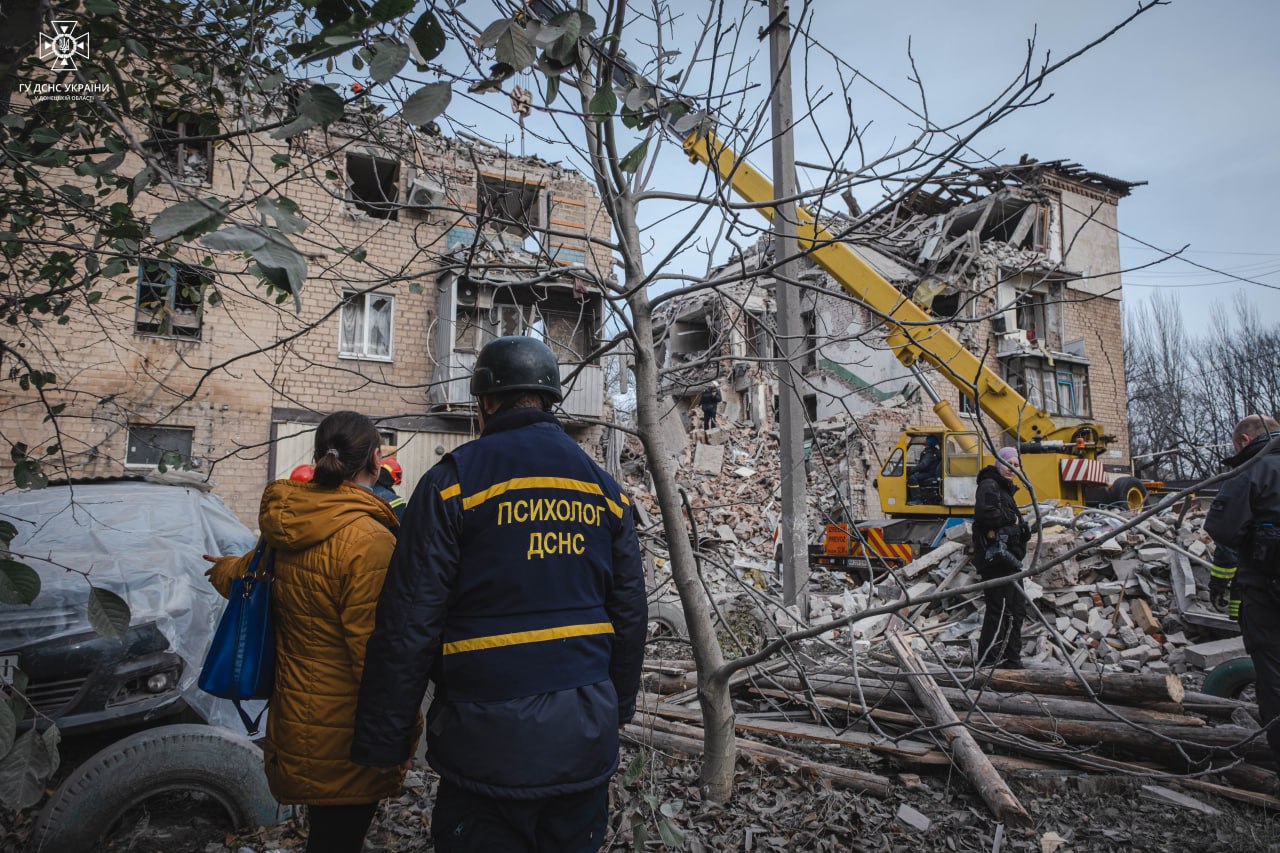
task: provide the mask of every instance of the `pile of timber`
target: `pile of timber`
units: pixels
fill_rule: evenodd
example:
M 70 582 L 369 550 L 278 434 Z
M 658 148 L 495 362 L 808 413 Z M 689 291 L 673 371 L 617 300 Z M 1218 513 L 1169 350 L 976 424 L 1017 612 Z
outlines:
M 1059 670 L 972 670 L 938 666 L 922 661 L 905 635 L 891 630 L 888 640 L 898 664 L 799 672 L 774 667 L 743 673 L 734 688 L 736 699 L 759 709 L 736 717 L 740 755 L 804 771 L 827 781 L 880 796 L 891 780 L 859 769 L 868 752 L 907 767 L 959 766 L 1001 821 L 1017 825 L 1031 820 L 1000 776 L 1005 772 L 1073 769 L 1077 772 L 1161 776 L 1184 787 L 1276 809 L 1275 774 L 1259 765 L 1270 755 L 1253 704 L 1187 691 L 1177 676 L 1118 672 L 1077 674 Z M 647 689 L 631 735 L 663 749 L 701 754 L 702 742 L 695 675 L 686 660 L 647 661 Z M 819 762 L 751 738 L 762 735 L 785 739 L 783 744 L 813 742 L 850 747 L 846 760 Z

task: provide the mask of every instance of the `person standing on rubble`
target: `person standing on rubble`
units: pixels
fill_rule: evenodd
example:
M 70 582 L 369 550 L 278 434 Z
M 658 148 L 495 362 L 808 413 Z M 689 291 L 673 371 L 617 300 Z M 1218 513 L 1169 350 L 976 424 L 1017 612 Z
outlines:
M 705 432 L 716 425 L 716 419 L 719 405 L 722 401 L 722 396 L 717 384 L 713 381 L 705 388 L 700 396 L 700 405 L 703 415 L 703 428 Z
M 430 680 L 436 687 L 427 722 L 428 762 L 442 777 L 430 826 L 435 851 L 598 851 L 608 823 L 608 783 L 618 765 L 619 730 L 634 715 L 647 629 L 646 591 L 640 551 L 628 500 L 618 485 L 565 432 L 549 408 L 562 398 L 559 368 L 552 350 L 536 339 L 516 336 L 494 339 L 478 354 L 470 388 L 476 398 L 481 436 L 448 454 L 421 479 L 407 508 L 368 649 L 351 757 L 356 763 L 392 770 L 413 755 L 413 720 Z
M 1019 512 L 1014 496 L 1017 489 L 1016 471 L 1020 468 L 1020 453 L 1013 446 L 998 449 L 996 463 L 981 470 L 978 474 L 972 533 L 973 545 L 973 563 L 984 581 L 1015 574 L 1021 570 L 1031 532 Z M 1023 669 L 1021 632 L 1025 611 L 1025 598 L 1020 580 L 983 590 L 985 609 L 975 666 L 997 665 L 1007 669 Z
M 1231 610 L 1237 611 L 1245 647 L 1255 666 L 1255 688 L 1260 715 L 1273 753 L 1280 764 L 1280 564 L 1280 440 L 1280 423 L 1275 418 L 1253 414 L 1237 423 L 1231 439 L 1236 453 L 1223 461 L 1233 469 L 1261 456 L 1254 464 L 1222 484 L 1208 512 L 1204 528 L 1218 547 L 1210 590 L 1213 597 L 1223 583 L 1230 584 Z M 1234 556 L 1240 565 L 1217 565 L 1229 563 Z

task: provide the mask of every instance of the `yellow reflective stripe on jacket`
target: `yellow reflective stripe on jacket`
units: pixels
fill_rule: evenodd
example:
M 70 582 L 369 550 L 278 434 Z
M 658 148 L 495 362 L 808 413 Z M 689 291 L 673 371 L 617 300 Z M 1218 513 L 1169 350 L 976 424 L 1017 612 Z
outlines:
M 459 496 L 461 492 L 460 484 L 454 484 L 440 491 L 440 495 L 441 499 L 446 501 L 452 498 Z
M 603 497 L 611 512 L 620 519 L 624 514 L 621 506 L 606 496 L 598 483 L 560 477 L 526 477 L 516 478 L 498 483 L 484 490 L 463 498 L 463 509 L 468 510 L 490 499 L 511 491 L 533 489 L 557 489 L 599 495 Z M 440 494 L 446 499 L 452 496 L 445 494 L 460 487 L 454 485 Z M 624 495 L 619 495 L 623 504 L 629 503 Z
M 445 643 L 441 652 L 445 655 L 457 653 L 539 642 L 572 637 L 598 635 L 615 633 L 612 624 L 607 622 L 565 626 L 561 627 L 509 633 L 468 639 Z

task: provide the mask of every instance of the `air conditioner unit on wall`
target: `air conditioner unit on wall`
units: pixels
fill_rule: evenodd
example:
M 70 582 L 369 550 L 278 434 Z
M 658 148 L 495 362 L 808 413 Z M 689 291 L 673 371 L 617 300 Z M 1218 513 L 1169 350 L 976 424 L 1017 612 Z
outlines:
M 409 185 L 407 203 L 409 207 L 423 208 L 437 206 L 445 200 L 445 190 L 436 180 L 424 175 L 419 175 L 411 180 Z
M 1022 329 L 1016 329 L 1008 332 L 1003 336 L 1007 346 L 1013 346 L 1030 348 L 1031 343 L 1031 339 L 1027 331 Z

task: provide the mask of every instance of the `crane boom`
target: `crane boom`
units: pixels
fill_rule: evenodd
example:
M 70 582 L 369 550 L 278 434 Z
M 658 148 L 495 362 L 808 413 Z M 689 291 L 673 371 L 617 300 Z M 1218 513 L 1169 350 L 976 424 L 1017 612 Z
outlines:
M 1048 440 L 1069 441 L 1080 428 L 1080 424 L 1062 425 L 1054 421 L 1045 410 L 1036 408 L 948 332 L 929 313 L 899 291 L 844 242 L 832 235 L 804 205 L 796 205 L 798 243 L 811 259 L 834 278 L 850 295 L 876 312 L 888 328 L 887 343 L 903 366 L 915 369 L 921 360 L 938 370 L 964 397 L 975 398 L 983 411 L 1010 434 L 1025 442 Z M 772 182 L 742 159 L 712 132 L 700 129 L 687 136 L 682 144 L 689 157 L 710 167 L 721 180 L 728 181 L 738 196 L 756 205 L 775 199 Z M 955 430 L 966 428 L 948 401 L 938 399 L 933 408 L 946 427 Z M 772 221 L 774 208 L 762 205 L 759 212 Z M 1101 428 L 1093 426 L 1093 435 L 1101 435 Z

